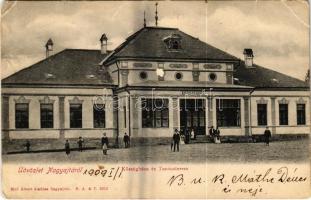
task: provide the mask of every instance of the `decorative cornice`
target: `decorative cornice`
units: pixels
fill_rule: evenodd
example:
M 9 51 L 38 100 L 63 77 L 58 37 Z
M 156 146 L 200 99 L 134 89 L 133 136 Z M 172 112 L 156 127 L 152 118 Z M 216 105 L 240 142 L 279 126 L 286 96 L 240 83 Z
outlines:
M 187 64 L 169 64 L 169 67 L 172 68 L 187 68 L 188 67 Z
M 97 96 L 97 97 L 93 99 L 93 104 L 105 104 L 107 99 L 106 99 L 105 95 L 104 97 L 102 96 Z
M 152 63 L 142 63 L 137 62 L 133 63 L 133 66 L 136 67 L 148 68 L 152 68 Z
M 40 104 L 54 104 L 55 100 L 50 99 L 48 96 L 46 96 L 41 100 L 39 100 Z
M 14 99 L 15 103 L 24 103 L 28 104 L 30 101 L 30 99 L 26 99 L 24 96 L 20 96 L 18 99 Z
M 301 96 L 297 101 L 296 99 L 296 103 L 299 104 L 306 104 L 306 100 L 304 100 Z
M 214 64 L 211 63 L 209 64 L 205 64 L 202 66 L 206 69 L 222 69 L 222 66 L 220 64 L 214 63 L 216 64 L 212 63 Z
M 288 100 L 283 97 L 282 99 L 278 101 L 280 105 L 281 104 L 288 104 L 289 102 L 289 100 Z
M 255 101 L 258 103 L 256 104 L 267 104 L 268 102 L 268 100 L 266 100 L 262 97 L 261 96 L 260 100 Z
M 81 100 L 77 97 L 76 96 L 71 100 L 69 100 L 69 103 L 72 104 L 82 104 L 83 102 L 83 100 Z

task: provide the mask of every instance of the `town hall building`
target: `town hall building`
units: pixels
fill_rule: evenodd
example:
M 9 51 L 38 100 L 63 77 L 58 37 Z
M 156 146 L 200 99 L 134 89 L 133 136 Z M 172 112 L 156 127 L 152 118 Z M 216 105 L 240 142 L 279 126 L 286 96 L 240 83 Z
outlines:
M 245 58 L 240 59 L 206 43 L 176 28 L 156 27 L 145 26 L 130 36 L 120 45 L 112 51 L 107 50 L 108 37 L 104 33 L 100 39 L 101 49 L 96 50 L 72 49 L 65 49 L 57 53 L 53 53 L 53 41 L 49 40 L 46 45 L 47 58 L 2 80 L 2 139 L 71 139 L 80 137 L 87 138 L 101 138 L 104 132 L 111 138 L 122 137 L 126 133 L 132 138 L 165 138 L 172 137 L 175 128 L 183 132 L 192 128 L 196 135 L 207 135 L 210 127 L 219 127 L 222 136 L 243 136 L 247 137 L 262 134 L 268 125 L 273 135 L 310 134 L 310 103 L 309 84 L 300 80 L 255 64 L 252 60 L 256 54 L 255 50 L 246 48 L 242 50 Z

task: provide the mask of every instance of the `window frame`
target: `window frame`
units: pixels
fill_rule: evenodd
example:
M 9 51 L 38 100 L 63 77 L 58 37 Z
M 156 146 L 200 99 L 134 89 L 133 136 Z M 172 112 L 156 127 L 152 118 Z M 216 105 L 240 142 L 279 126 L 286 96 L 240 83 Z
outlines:
M 69 119 L 70 117 L 69 121 L 70 125 L 69 123 L 70 128 L 82 128 L 83 126 L 82 120 L 83 118 L 83 107 L 82 103 L 70 103 L 69 108 Z M 80 126 L 73 126 L 73 125 L 77 123 L 75 122 L 74 124 L 71 122 L 74 122 L 72 121 L 77 119 L 72 119 L 71 116 L 72 118 L 72 106 L 77 106 L 79 105 L 80 107 L 80 111 L 81 115 L 80 113 L 81 117 L 78 120 L 79 121 L 78 125 Z
M 18 129 L 29 129 L 29 103 L 15 103 L 15 128 Z M 17 110 L 18 106 L 23 106 L 21 105 L 26 105 L 26 109 L 25 110 L 19 109 L 21 110 Z M 27 114 L 25 115 L 26 117 L 26 122 L 21 121 L 23 120 L 23 114 Z
M 169 128 L 169 99 L 167 98 L 154 98 L 156 99 L 150 98 L 144 98 L 141 103 L 142 108 L 141 112 L 142 120 L 141 118 L 142 128 Z M 159 108 L 157 102 L 158 101 L 162 100 L 161 101 L 163 100 L 163 107 Z M 146 106 L 144 106 L 144 101 L 146 102 Z
M 40 126 L 41 128 L 45 128 L 49 129 L 54 128 L 54 107 L 53 103 L 40 103 Z M 52 108 L 51 110 L 47 111 L 45 111 L 45 118 L 48 118 L 49 116 L 50 115 L 46 113 L 49 112 L 51 112 L 51 119 L 43 119 L 43 112 L 42 107 L 45 106 L 51 106 Z M 46 124 L 50 124 L 52 126 L 50 126 Z
M 268 118 L 267 113 L 268 113 L 267 110 L 267 104 L 265 103 L 257 103 L 257 125 L 260 126 L 266 126 L 268 125 L 268 121 L 267 116 Z M 264 123 L 262 123 L 262 117 L 258 116 L 260 115 L 259 110 L 259 106 L 265 106 L 265 108 L 263 112 L 264 112 L 264 118 L 263 116 L 264 120 L 263 119 Z
M 240 128 L 241 126 L 241 99 L 216 99 L 216 118 L 217 126 L 220 127 L 231 127 Z M 228 107 L 230 106 L 224 107 L 224 103 L 225 102 L 226 102 L 225 104 L 235 104 L 233 103 L 227 103 L 230 101 L 236 101 L 236 102 L 238 106 L 236 107 Z M 226 114 L 224 110 L 225 109 L 230 111 L 226 111 L 235 113 L 236 116 L 234 120 L 235 121 L 234 123 L 236 124 L 229 124 L 233 121 L 232 118 L 232 113 L 230 114 Z M 222 109 L 220 109 L 220 101 L 223 101 L 222 104 Z M 228 120 L 229 118 L 229 122 L 224 120 Z M 236 109 L 235 111 L 232 109 Z M 229 116 L 231 117 L 228 117 Z
M 304 103 L 297 103 L 296 106 L 296 121 L 297 125 L 306 125 L 306 104 Z M 302 115 L 299 115 L 299 111 L 303 111 Z M 299 109 L 299 106 L 303 106 L 303 109 Z M 301 117 L 303 118 L 300 118 Z
M 279 125 L 284 126 L 285 126 L 289 125 L 288 110 L 288 104 L 286 103 L 280 103 L 279 106 Z M 286 108 L 287 109 L 283 110 L 280 108 L 284 106 L 286 106 Z M 285 112 L 284 114 L 282 113 Z
M 93 128 L 106 128 L 106 115 L 105 104 L 93 104 Z M 100 118 L 95 118 L 99 116 L 100 116 Z M 98 106 L 99 105 L 101 106 Z M 97 108 L 99 109 L 96 109 Z

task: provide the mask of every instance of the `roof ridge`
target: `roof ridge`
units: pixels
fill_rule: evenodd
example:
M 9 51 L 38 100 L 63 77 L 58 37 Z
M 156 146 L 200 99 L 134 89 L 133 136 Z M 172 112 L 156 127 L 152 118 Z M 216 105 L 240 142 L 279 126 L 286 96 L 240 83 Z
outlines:
M 112 51 L 110 51 L 114 53 L 113 54 L 109 56 L 111 57 L 117 53 L 121 51 L 120 50 L 128 44 L 130 43 L 130 41 L 134 39 L 137 35 L 143 31 L 146 27 L 143 27 L 126 38 L 124 42 L 123 42 L 117 47 Z M 102 62 L 103 61 L 99 62 L 102 63 Z
M 180 30 L 177 28 L 170 27 L 166 27 L 152 26 L 147 26 L 143 28 L 156 29 L 162 29 L 175 30 Z
M 70 48 L 66 48 L 63 50 L 68 51 L 68 50 L 73 51 L 100 51 L 100 49 L 88 49 L 76 48 L 78 49 Z

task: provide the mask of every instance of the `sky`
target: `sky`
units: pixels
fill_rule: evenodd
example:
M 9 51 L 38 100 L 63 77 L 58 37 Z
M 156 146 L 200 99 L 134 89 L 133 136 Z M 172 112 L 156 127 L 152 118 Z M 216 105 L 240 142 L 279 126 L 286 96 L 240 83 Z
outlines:
M 281 1 L 159 1 L 158 11 L 159 19 L 159 26 L 166 27 L 175 27 L 199 39 L 242 59 L 243 59 L 243 48 L 252 48 L 254 52 L 254 62 L 263 66 L 303 80 L 309 65 L 309 6 L 307 2 L 302 0 L 292 1 Z M 54 54 L 66 48 L 89 49 L 100 49 L 99 37 L 105 32 L 108 37 L 108 49 L 111 50 L 120 44 L 133 33 L 143 27 L 143 13 L 146 12 L 147 26 L 154 26 L 155 2 L 149 1 L 132 2 L 128 1 L 113 2 L 109 1 L 92 1 L 88 2 L 66 1 L 51 1 L 41 2 L 21 1 L 15 2 L 11 1 L 2 4 L 1 33 L 1 79 L 6 77 L 45 58 L 45 44 L 50 37 L 54 42 Z

